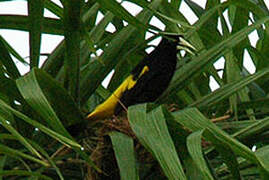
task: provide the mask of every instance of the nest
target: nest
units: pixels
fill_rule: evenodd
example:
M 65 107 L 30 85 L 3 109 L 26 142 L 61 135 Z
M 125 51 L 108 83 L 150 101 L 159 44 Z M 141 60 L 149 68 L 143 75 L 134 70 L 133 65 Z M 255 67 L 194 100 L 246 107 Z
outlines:
M 125 134 L 134 139 L 135 149 L 138 164 L 140 161 L 142 165 L 141 168 L 144 166 L 150 165 L 150 168 L 154 168 L 159 167 L 158 163 L 154 160 L 151 154 L 146 150 L 144 148 L 138 141 L 135 135 L 131 129 L 130 125 L 126 116 L 115 117 L 106 119 L 101 121 L 96 124 L 95 130 L 95 137 L 91 137 L 83 139 L 83 146 L 87 148 L 87 151 L 91 152 L 90 158 L 94 162 L 96 166 L 102 170 L 101 174 L 94 170 L 91 166 L 87 165 L 87 173 L 86 180 L 99 180 L 108 179 L 115 180 L 120 179 L 120 175 L 118 167 L 112 145 L 111 141 L 108 134 L 113 131 L 117 131 Z M 153 166 L 151 165 L 156 164 Z

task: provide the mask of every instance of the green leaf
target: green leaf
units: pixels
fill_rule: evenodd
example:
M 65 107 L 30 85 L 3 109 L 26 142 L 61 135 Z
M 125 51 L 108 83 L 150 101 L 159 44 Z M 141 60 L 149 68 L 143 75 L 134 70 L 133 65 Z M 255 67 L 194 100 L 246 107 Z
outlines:
M 70 0 L 68 1 L 64 1 L 64 25 L 65 47 L 65 66 L 64 64 L 65 72 L 65 82 L 68 83 L 68 89 L 70 93 L 74 99 L 77 104 L 80 105 L 79 89 L 80 75 L 80 53 L 81 31 L 82 28 L 81 23 L 81 9 L 83 4 L 82 0 Z
M 22 170 L 2 170 L 0 171 L 0 175 L 1 177 L 12 176 L 27 176 L 31 177 L 31 176 L 46 180 L 53 180 L 50 177 L 43 175 L 39 173 L 33 172 Z
M 28 64 L 27 60 L 26 62 L 25 59 L 20 56 L 19 53 L 6 41 L 0 34 L 0 41 L 2 41 L 2 42 L 5 46 L 5 47 L 9 53 L 13 55 L 14 57 L 22 63 L 24 64 Z
M 6 154 L 6 155 L 10 156 L 21 157 L 32 161 L 44 166 L 48 166 L 50 165 L 46 162 L 34 157 L 24 153 L 20 151 L 9 147 L 4 145 L 0 144 L 0 153 Z
M 0 36 L 0 63 L 4 65 L 6 69 L 8 76 L 9 76 L 14 79 L 18 79 L 16 78 L 20 77 L 20 74 L 16 66 L 9 53 L 9 52 L 6 41 L 1 37 L 3 36 Z
M 2 108 L 9 111 L 13 114 L 26 122 L 31 125 L 38 128 L 39 129 L 48 135 L 62 143 L 68 146 L 72 146 L 80 148 L 82 147 L 77 143 L 72 140 L 65 137 L 46 127 L 38 122 L 31 119 L 25 115 L 14 109 L 5 103 L 4 101 L 0 100 L 0 104 L 2 107 L 0 108 Z
M 5 163 L 6 163 L 7 156 L 5 154 L 4 156 L 0 156 L 0 171 L 3 171 Z M 0 180 L 2 180 L 3 179 L 1 175 L 0 178 Z
M 161 107 L 157 108 L 158 109 L 151 111 L 153 112 L 146 113 L 146 104 L 137 105 L 129 107 L 128 112 L 128 117 L 132 129 L 141 143 L 151 152 L 158 161 L 162 167 L 163 171 L 168 178 L 169 179 L 186 179 L 183 169 L 180 162 L 173 142 L 170 135 L 166 124 L 164 115 Z
M 172 114 L 177 122 L 190 129 L 193 131 L 197 131 L 199 130 L 206 129 L 210 132 L 205 133 L 204 136 L 207 139 L 215 143 L 226 145 L 232 149 L 235 153 L 236 154 L 245 158 L 257 164 L 257 160 L 253 152 L 247 147 L 223 131 L 210 121 L 206 118 L 195 108 L 188 108 L 174 113 L 172 113 Z
M 114 16 L 111 12 L 107 12 L 104 17 L 97 25 L 92 28 L 88 35 L 89 36 L 89 40 L 90 38 L 94 43 L 98 43 L 101 39 L 102 36 L 104 35 L 105 31 L 106 28 L 109 23 L 113 20 Z
M 261 163 L 261 165 L 264 169 L 265 170 L 267 171 L 265 173 L 268 175 L 265 177 L 268 177 L 269 173 L 269 145 L 268 145 L 266 146 L 265 146 L 261 148 L 258 149 L 255 153 L 255 154 Z
M 197 109 L 193 108 L 189 108 L 182 111 L 172 113 L 176 121 L 191 130 L 194 131 L 205 129 L 209 130 L 203 134 L 204 138 L 209 140 L 215 144 L 217 145 L 226 146 L 226 147 L 231 149 L 235 154 L 244 158 L 252 162 L 261 167 L 266 171 L 268 171 L 267 164 L 266 162 L 264 165 L 264 161 L 256 156 L 250 149 L 220 129 L 214 124 L 202 115 Z
M 199 168 L 200 172 L 203 176 L 203 179 L 212 180 L 214 179 L 211 174 L 209 168 L 208 170 L 207 164 L 203 156 L 202 147 L 201 148 L 202 139 L 202 135 L 204 131 L 205 130 L 201 130 L 194 132 L 188 136 L 187 141 L 187 147 L 190 154 L 190 155 L 198 168 Z
M 28 18 L 28 16 L 20 15 L 0 15 L 0 20 L 1 24 L 0 25 L 0 29 L 10 29 L 17 30 L 28 31 L 30 30 L 30 26 Z M 43 21 L 43 26 L 42 33 L 55 34 L 59 35 L 63 35 L 63 26 L 61 21 L 57 19 L 49 18 L 44 18 Z
M 42 157 L 35 148 L 31 146 L 31 145 L 17 130 L 10 125 L 10 123 L 9 119 L 5 118 L 5 114 L 3 117 L 3 113 L 5 113 L 7 112 L 4 112 L 2 108 L 0 108 L 0 121 L 3 126 L 15 137 L 18 138 L 16 139 L 22 143 L 20 144 L 23 144 L 30 152 L 38 157 L 38 158 L 42 158 Z
M 267 11 L 263 8 L 262 7 L 257 5 L 255 1 L 249 0 L 239 0 L 235 1 L 231 1 L 231 4 L 241 7 L 248 10 L 249 11 L 250 11 L 256 15 L 260 18 L 266 17 L 268 15 L 268 11 Z
M 49 0 L 43 0 L 45 1 L 44 6 L 44 7 L 54 14 L 60 18 L 63 17 L 63 9 L 55 3 Z
M 215 91 L 200 99 L 194 103 L 190 105 L 192 107 L 197 106 L 195 107 L 202 108 L 200 107 L 204 108 L 210 106 L 219 102 L 225 98 L 229 97 L 231 95 L 244 87 L 254 81 L 264 76 L 268 73 L 269 73 L 269 68 L 268 68 L 261 70 L 261 71 L 249 76 L 246 78 L 242 80 L 238 80 L 232 83 L 224 85 L 224 86 Z
M 126 21 L 132 25 L 139 29 L 147 30 L 149 27 L 149 25 L 145 25 L 145 24 L 139 21 L 140 20 L 134 17 L 124 8 L 118 3 L 114 0 L 109 1 L 105 0 L 97 0 L 97 1 L 102 7 L 111 12 L 116 16 Z M 158 31 L 158 28 L 153 28 Z
M 56 76 L 63 67 L 64 62 L 64 58 L 65 46 L 64 40 L 59 43 L 59 44 L 53 51 L 50 55 L 45 61 L 41 68 L 48 73 L 53 77 L 57 77 Z
M 62 124 L 54 109 L 56 109 L 59 116 L 66 120 L 70 120 L 74 122 L 78 122 L 82 121 L 82 117 L 78 109 L 77 110 L 73 100 L 63 88 L 54 80 L 44 72 L 40 70 L 34 68 L 31 72 L 24 77 L 18 80 L 17 85 L 20 91 L 26 100 L 33 109 L 41 115 L 51 128 L 56 130 L 58 133 L 55 132 L 47 128 L 41 124 L 37 122 L 32 120 L 24 115 L 16 111 L 9 107 L 6 107 L 10 110 L 17 116 L 18 116 L 33 126 L 38 128 L 55 139 L 68 146 L 72 146 L 74 150 L 78 153 L 94 168 L 99 172 L 100 171 L 93 163 L 85 152 L 81 151 L 81 145 L 75 142 L 66 130 Z M 66 102 L 62 103 L 66 106 L 58 106 L 60 101 L 64 100 Z
M 112 141 L 113 149 L 115 153 L 117 161 L 120 171 L 120 175 L 122 180 L 128 179 L 129 180 L 138 180 L 139 178 L 136 168 L 136 164 L 134 148 L 134 144 L 132 138 L 129 137 L 121 133 L 117 132 L 113 132 L 109 134 L 109 135 Z
M 39 84 L 36 73 L 38 70 L 33 69 L 31 72 L 24 77 L 21 78 L 16 81 L 19 90 L 24 98 L 31 107 L 42 116 L 49 126 L 58 132 L 62 134 L 68 134 L 68 133 L 62 124 L 62 123 L 51 106 L 43 92 Z
M 46 151 L 36 143 L 32 141 L 30 141 L 31 144 L 40 152 L 41 152 L 44 157 L 47 158 L 48 161 L 57 173 L 60 179 L 60 180 L 64 180 L 64 178 L 62 174 L 56 164 Z
M 99 172 L 101 172 L 101 170 L 94 165 L 90 158 L 86 153 L 81 150 L 82 146 L 71 139 L 67 137 L 71 137 L 70 136 L 69 134 L 65 134 L 68 136 L 66 137 L 62 136 L 62 135 L 46 127 L 38 122 L 31 119 L 25 115 L 14 109 L 5 103 L 4 101 L 0 100 L 0 105 L 12 113 L 16 116 L 23 120 L 29 124 L 39 129 L 48 135 L 60 142 L 69 147 L 71 146 L 76 152 L 82 156 L 84 160 L 96 170 Z M 49 112 L 44 111 L 46 112 L 42 112 L 42 114 L 45 113 L 45 114 Z M 56 113 L 50 112 L 51 113 L 55 114 Z M 46 101 L 43 102 L 47 102 L 47 99 Z M 48 105 L 48 104 L 49 103 L 45 104 Z M 51 108 L 50 106 L 49 110 Z M 43 96 L 45 95 L 40 95 Z M 47 107 L 46 108 L 48 111 Z M 45 105 L 44 103 L 43 105 Z M 48 117 L 47 115 L 46 117 Z
M 18 89 L 16 85 L 15 80 L 8 78 L 4 76 L 5 77 L 0 77 L 0 90 L 1 94 L 5 94 L 8 98 L 9 96 L 9 98 L 12 103 L 15 99 L 16 100 L 22 104 L 26 103 L 25 102 Z
M 38 67 L 39 63 L 39 59 L 41 43 L 41 33 L 43 22 L 44 2 L 44 0 L 29 0 L 27 1 L 28 7 L 28 12 L 29 24 L 30 28 L 29 30 L 30 54 L 30 66 L 31 70 L 33 67 Z
M 31 140 L 27 139 L 31 144 L 34 147 L 46 158 L 48 159 L 46 159 L 55 170 L 59 176 L 61 180 L 63 180 L 64 179 L 59 169 L 56 165 L 55 163 L 44 149 L 38 145 L 38 144 Z M 14 140 L 18 139 L 14 136 L 9 134 L 0 134 L 0 139 L 2 140 L 6 139 L 4 140 Z M 0 165 L 0 169 L 1 171 L 1 167 Z M 3 156 L 5 157 L 7 156 Z M 4 159 L 6 158 L 2 158 Z M 30 169 L 29 167 L 28 169 Z
M 249 137 L 252 137 L 258 134 L 262 134 L 260 133 L 267 131 L 269 128 L 269 119 L 268 117 L 263 119 L 262 120 L 256 121 L 250 125 L 240 130 L 233 134 L 233 137 L 235 137 L 239 139 L 245 139 Z
M 188 5 L 195 14 L 196 15 L 199 17 L 203 16 L 202 15 L 205 11 L 201 6 L 194 2 L 189 0 L 187 0 L 185 1 L 187 5 Z
M 217 143 L 215 147 L 216 149 L 219 153 L 221 157 L 227 166 L 234 179 L 242 180 L 241 175 L 239 169 L 239 162 L 238 164 L 237 158 L 235 154 L 230 147 L 226 146 L 222 144 Z
M 68 126 L 85 120 L 82 114 L 75 103 L 73 99 L 70 95 L 59 83 L 59 82 L 54 79 L 45 72 L 42 70 L 38 69 L 34 69 L 33 72 L 32 76 L 35 76 L 36 83 L 38 83 L 35 85 L 40 87 L 41 91 L 40 93 L 43 93 L 49 104 L 55 112 L 57 116 L 65 126 Z M 38 93 L 36 93 L 32 96 L 35 96 L 36 101 L 38 101 L 39 97 Z M 32 82 L 28 84 L 24 84 L 25 89 L 29 84 L 29 87 L 33 86 Z M 42 114 L 38 108 L 37 111 L 38 112 Z M 29 79 L 33 78 L 34 80 L 34 77 L 28 77 Z M 59 107 L 59 103 L 61 104 Z M 44 106 L 46 106 L 45 103 Z M 45 114 L 44 117 L 46 117 Z

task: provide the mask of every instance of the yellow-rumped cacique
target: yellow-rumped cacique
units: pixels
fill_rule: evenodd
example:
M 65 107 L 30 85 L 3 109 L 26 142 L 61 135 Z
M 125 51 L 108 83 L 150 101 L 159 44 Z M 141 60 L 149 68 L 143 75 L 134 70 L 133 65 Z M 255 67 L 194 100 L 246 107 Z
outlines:
M 196 49 L 189 43 L 180 35 L 163 35 L 162 39 L 158 46 L 149 54 L 132 70 L 130 74 L 112 94 L 109 98 L 95 108 L 95 110 L 88 115 L 86 119 L 101 119 L 117 115 L 124 109 L 132 105 L 149 102 L 153 102 L 165 91 L 169 84 L 172 78 L 176 68 L 177 60 L 177 54 L 179 50 L 183 49 L 188 52 L 193 52 L 191 51 Z

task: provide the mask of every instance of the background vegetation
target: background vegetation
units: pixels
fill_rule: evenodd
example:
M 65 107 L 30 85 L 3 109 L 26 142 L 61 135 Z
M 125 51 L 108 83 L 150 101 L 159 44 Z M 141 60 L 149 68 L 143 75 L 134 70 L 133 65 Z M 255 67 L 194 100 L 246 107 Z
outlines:
M 269 148 L 268 144 L 269 112 L 269 79 L 269 11 L 263 0 L 228 0 L 222 3 L 218 0 L 208 0 L 205 9 L 189 0 L 184 0 L 200 20 L 191 26 L 178 10 L 182 0 L 127 0 L 142 7 L 142 11 L 135 17 L 130 14 L 115 0 L 79 0 L 61 0 L 63 8 L 48 0 L 28 0 L 28 16 L 16 15 L 0 15 L 0 28 L 21 30 L 29 32 L 30 52 L 30 72 L 22 76 L 12 58 L 28 64 L 7 42 L 4 38 L 0 36 L 0 179 L 120 179 L 192 179 L 269 179 Z M 170 86 L 155 104 L 143 104 L 130 107 L 127 114 L 129 125 L 125 117 L 102 121 L 102 123 L 85 125 L 84 116 L 108 96 L 121 82 L 135 65 L 144 57 L 148 42 L 156 37 L 145 40 L 145 32 L 150 31 L 159 32 L 158 28 L 147 23 L 154 15 L 166 25 L 166 31 L 183 34 L 197 49 L 196 55 L 179 56 L 178 67 Z M 41 33 L 64 35 L 64 39 L 47 58 L 41 68 L 39 68 Z M 245 50 L 249 53 L 257 71 L 251 75 L 243 66 Z M 251 45 L 248 35 L 256 29 L 259 40 L 255 48 Z M 107 88 L 100 84 L 112 69 L 116 70 Z M 214 78 L 221 87 L 213 93 L 209 86 L 209 78 Z M 224 69 L 216 69 L 212 64 L 222 57 L 226 60 Z M 44 7 L 60 18 L 58 19 L 47 18 L 43 16 Z M 110 22 L 115 26 L 115 33 L 108 32 L 104 29 Z M 102 12 L 105 16 L 96 26 L 95 23 L 98 12 Z M 228 20 L 231 25 L 231 30 L 222 14 L 228 10 Z M 97 55 L 96 51 L 102 49 L 102 55 Z M 84 123 L 79 129 L 75 129 L 79 123 Z M 218 23 L 220 25 L 222 34 L 218 29 Z M 123 21 L 128 22 L 127 26 Z

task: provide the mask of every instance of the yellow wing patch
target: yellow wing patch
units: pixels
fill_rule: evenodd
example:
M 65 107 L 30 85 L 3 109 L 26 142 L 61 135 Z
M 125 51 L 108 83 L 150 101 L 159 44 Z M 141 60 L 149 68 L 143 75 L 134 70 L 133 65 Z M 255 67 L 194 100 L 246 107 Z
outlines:
M 149 67 L 148 66 L 144 66 L 144 67 L 139 75 L 139 78 L 145 73 L 149 71 Z M 132 88 L 136 83 L 137 82 L 133 80 L 133 76 L 130 82 L 129 80 L 128 86 L 128 90 Z
M 139 76 L 140 78 L 144 73 L 149 71 L 149 67 L 148 66 L 144 66 L 144 67 Z
M 111 95 L 108 99 L 101 104 L 97 106 L 95 110 L 87 116 L 87 119 L 101 119 L 112 116 L 114 113 L 114 111 L 124 91 L 131 89 L 136 84 L 136 80 L 133 79 L 133 75 L 131 75 L 127 77 L 123 82 Z M 139 75 L 140 78 L 145 72 L 149 71 L 149 70 L 148 66 L 145 66 Z

